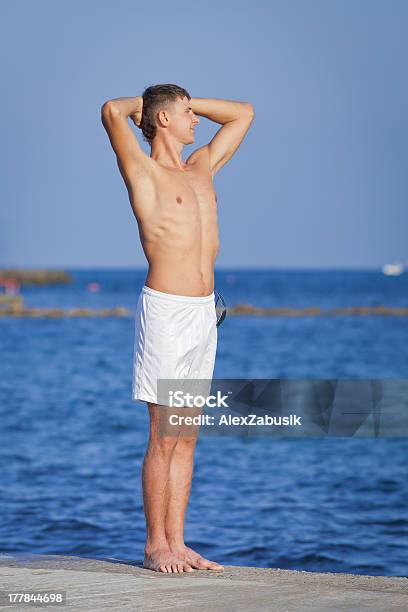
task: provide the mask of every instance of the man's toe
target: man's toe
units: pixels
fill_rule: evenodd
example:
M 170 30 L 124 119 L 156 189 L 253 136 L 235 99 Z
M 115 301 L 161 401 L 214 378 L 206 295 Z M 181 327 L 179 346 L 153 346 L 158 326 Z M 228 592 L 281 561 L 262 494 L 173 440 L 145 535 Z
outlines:
M 216 570 L 224 570 L 224 566 L 221 565 L 215 562 L 210 562 L 210 568 Z
M 224 567 L 216 562 L 213 562 L 207 559 L 203 558 L 204 564 L 205 562 L 205 567 L 206 569 L 219 570 L 223 570 L 224 568 Z

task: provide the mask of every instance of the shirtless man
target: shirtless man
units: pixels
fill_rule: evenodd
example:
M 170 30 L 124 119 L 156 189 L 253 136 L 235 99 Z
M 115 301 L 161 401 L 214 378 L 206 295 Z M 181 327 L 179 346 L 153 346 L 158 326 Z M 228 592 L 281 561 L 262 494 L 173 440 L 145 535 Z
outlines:
M 184 544 L 184 520 L 190 492 L 196 436 L 160 436 L 158 432 L 159 408 L 157 397 L 157 379 L 212 379 L 217 341 L 216 318 L 214 299 L 214 265 L 219 247 L 217 216 L 217 201 L 213 184 L 214 175 L 232 158 L 248 130 L 255 115 L 251 103 L 216 99 L 192 98 L 186 90 L 174 84 L 149 86 L 141 96 L 112 99 L 103 104 L 101 111 L 102 120 L 117 158 L 118 167 L 127 187 L 130 203 L 138 224 L 141 243 L 149 265 L 145 284 L 140 295 L 136 314 L 133 386 L 133 399 L 147 401 L 150 417 L 150 434 L 142 471 L 143 497 L 146 522 L 145 567 L 162 572 L 190 572 L 196 569 L 224 570 L 223 566 L 204 557 Z M 195 150 L 186 161 L 182 160 L 183 147 L 194 143 L 194 131 L 199 122 L 200 115 L 222 125 L 210 143 Z M 151 146 L 150 157 L 143 152 L 128 122 L 129 117 L 142 131 L 145 139 Z

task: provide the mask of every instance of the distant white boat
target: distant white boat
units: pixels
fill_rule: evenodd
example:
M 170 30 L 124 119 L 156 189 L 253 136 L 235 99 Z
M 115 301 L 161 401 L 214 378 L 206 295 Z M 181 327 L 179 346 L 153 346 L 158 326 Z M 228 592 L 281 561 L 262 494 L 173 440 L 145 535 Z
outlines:
M 385 275 L 396 276 L 401 275 L 404 271 L 404 266 L 402 262 L 394 262 L 392 263 L 383 265 L 382 267 L 382 271 Z

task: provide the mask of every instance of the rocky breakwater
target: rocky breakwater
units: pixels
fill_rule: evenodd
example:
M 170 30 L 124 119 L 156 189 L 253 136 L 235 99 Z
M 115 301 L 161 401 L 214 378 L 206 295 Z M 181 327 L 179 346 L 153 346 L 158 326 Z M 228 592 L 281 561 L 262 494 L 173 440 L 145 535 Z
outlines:
M 323 310 L 318 306 L 312 306 L 301 309 L 286 307 L 272 308 L 258 307 L 248 304 L 238 304 L 227 309 L 227 315 L 245 315 L 268 316 L 351 316 L 356 315 L 367 316 L 371 315 L 394 316 L 408 316 L 408 307 L 391 307 L 387 306 L 347 307 Z
M 54 308 L 29 308 L 24 305 L 24 301 L 21 295 L 16 296 L 8 295 L 0 295 L 0 316 L 17 317 L 45 317 L 49 318 L 70 317 L 92 317 L 96 316 L 107 317 L 125 317 L 130 316 L 129 310 L 121 306 L 107 309 L 75 308 L 68 309 Z
M 13 281 L 21 285 L 45 285 L 67 283 L 73 283 L 72 275 L 63 270 L 33 269 L 26 269 L 8 268 L 6 269 L 0 269 L 0 284 L 7 284 L 3 281 Z
M 386 306 L 364 307 L 348 307 L 325 310 L 315 306 L 299 309 L 287 307 L 273 308 L 256 307 L 249 304 L 238 304 L 227 309 L 228 316 L 297 316 L 301 317 L 310 316 L 408 316 L 408 308 L 395 308 Z M 132 315 L 128 309 L 122 306 L 117 306 L 113 308 L 99 309 L 85 308 L 81 307 L 68 309 L 56 308 L 27 308 L 21 295 L 14 295 L 0 294 L 0 316 L 23 317 L 46 317 L 50 318 L 67 317 L 92 317 L 96 316 L 107 317 L 128 317 Z

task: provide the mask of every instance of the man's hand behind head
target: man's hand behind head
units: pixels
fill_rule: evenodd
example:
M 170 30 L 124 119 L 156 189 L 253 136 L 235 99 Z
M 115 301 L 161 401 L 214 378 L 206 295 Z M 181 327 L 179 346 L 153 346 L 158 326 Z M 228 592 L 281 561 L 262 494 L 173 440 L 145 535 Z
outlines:
M 134 114 L 130 115 L 130 117 L 136 126 L 140 128 L 142 118 L 143 104 L 143 97 L 138 95 L 137 99 L 138 105 L 139 103 L 139 107 L 138 109 Z
M 131 120 L 133 121 L 136 126 L 140 128 L 141 120 L 142 116 L 142 112 L 136 112 L 136 113 L 130 116 Z

